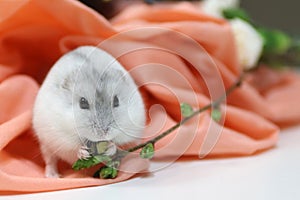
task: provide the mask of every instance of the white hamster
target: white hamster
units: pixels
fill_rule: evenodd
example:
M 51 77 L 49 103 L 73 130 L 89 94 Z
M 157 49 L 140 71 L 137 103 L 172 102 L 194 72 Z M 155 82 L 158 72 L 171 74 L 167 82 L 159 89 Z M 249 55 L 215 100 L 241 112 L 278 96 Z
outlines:
M 90 46 L 82 46 L 66 54 L 59 59 L 50 70 L 39 91 L 35 103 L 33 113 L 33 127 L 40 143 L 42 155 L 46 164 L 45 177 L 59 177 L 57 169 L 57 160 L 61 159 L 71 164 L 79 158 L 83 158 L 88 156 L 87 142 L 110 141 L 117 145 L 121 145 L 133 142 L 140 138 L 145 124 L 145 110 L 142 98 L 135 83 L 129 74 L 116 59 L 106 52 L 96 47 Z

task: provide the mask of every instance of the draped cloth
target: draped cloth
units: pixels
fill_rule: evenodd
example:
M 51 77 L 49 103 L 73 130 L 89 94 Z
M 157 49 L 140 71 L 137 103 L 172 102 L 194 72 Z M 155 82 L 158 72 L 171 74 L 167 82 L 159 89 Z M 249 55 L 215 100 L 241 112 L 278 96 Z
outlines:
M 105 180 L 91 178 L 95 168 L 78 172 L 74 172 L 68 164 L 61 162 L 58 167 L 63 178 L 55 179 L 44 178 L 44 164 L 31 123 L 34 101 L 40 85 L 51 67 L 61 55 L 83 45 L 93 45 L 108 51 L 128 70 L 141 89 L 149 117 L 147 126 L 143 134 L 143 140 L 149 139 L 176 124 L 181 119 L 179 102 L 189 103 L 194 109 L 205 106 L 217 98 L 238 79 L 242 72 L 238 62 L 233 36 L 229 25 L 225 20 L 213 18 L 202 13 L 201 10 L 187 3 L 157 6 L 139 5 L 130 6 L 110 21 L 106 19 L 91 9 L 74 0 L 20 0 L 20 1 L 0 1 L 0 194 L 49 191 L 108 184 L 123 181 L 148 169 L 149 162 L 134 155 L 124 160 L 118 178 Z M 202 113 L 157 143 L 155 158 L 172 162 L 181 157 L 191 157 L 196 159 L 208 157 L 251 155 L 273 147 L 276 143 L 280 127 L 296 124 L 300 122 L 300 77 L 288 70 L 276 71 L 260 65 L 259 69 L 247 74 L 241 87 L 233 92 L 221 107 L 223 117 L 219 123 L 211 120 L 210 111 Z

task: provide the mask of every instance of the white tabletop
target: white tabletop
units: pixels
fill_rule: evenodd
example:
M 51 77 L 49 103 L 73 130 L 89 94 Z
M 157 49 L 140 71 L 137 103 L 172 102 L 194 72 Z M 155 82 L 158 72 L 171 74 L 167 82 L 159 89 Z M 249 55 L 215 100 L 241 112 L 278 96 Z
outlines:
M 78 189 L 54 192 L 12 196 L 2 196 L 0 199 L 10 200 L 21 199 L 31 199 L 44 200 L 53 199 L 57 200 L 62 199 L 68 199 L 72 200 L 83 199 L 120 199 L 124 200 L 129 199 L 149 200 L 160 199 L 198 199 L 207 200 L 211 199 L 250 200 L 300 200 L 300 126 L 281 131 L 279 143 L 275 148 L 251 157 L 244 157 L 220 159 L 212 159 L 196 160 L 184 162 L 177 162 L 168 167 L 154 173 L 145 177 L 137 177 L 124 182 L 105 186 Z M 152 161 L 152 167 L 158 164 Z

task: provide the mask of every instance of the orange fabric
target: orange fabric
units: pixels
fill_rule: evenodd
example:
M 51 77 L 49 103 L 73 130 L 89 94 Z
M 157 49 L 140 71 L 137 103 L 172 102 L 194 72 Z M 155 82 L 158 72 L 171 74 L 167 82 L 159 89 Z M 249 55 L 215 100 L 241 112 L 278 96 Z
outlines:
M 104 180 L 89 178 L 94 169 L 74 173 L 66 163 L 60 163 L 60 171 L 64 178 L 58 179 L 47 179 L 43 177 L 44 167 L 37 142 L 31 129 L 32 108 L 39 85 L 54 62 L 64 53 L 81 45 L 97 45 L 114 55 L 131 73 L 138 84 L 144 84 L 143 93 L 148 109 L 152 105 L 159 104 L 164 106 L 165 110 L 158 107 L 149 111 L 151 121 L 144 134 L 146 139 L 172 126 L 180 119 L 178 102 L 187 102 L 195 107 L 204 106 L 224 92 L 224 86 L 228 87 L 236 80 L 240 73 L 230 28 L 225 21 L 209 17 L 201 13 L 189 4 L 178 4 L 174 6 L 155 7 L 142 5 L 130 7 L 115 18 L 110 23 L 95 12 L 76 1 L 70 0 L 42 0 L 25 0 L 21 1 L 0 1 L 0 194 L 19 192 L 34 192 L 64 189 L 107 184 L 125 180 L 148 168 L 148 162 L 135 157 L 122 164 L 124 171 L 114 180 Z M 182 156 L 216 156 L 247 155 L 273 147 L 276 143 L 279 130 L 278 125 L 288 125 L 300 122 L 300 98 L 299 94 L 300 84 L 299 77 L 289 72 L 276 72 L 262 68 L 247 77 L 247 82 L 229 97 L 227 106 L 221 107 L 224 114 L 220 125 L 212 121 L 208 111 L 200 115 L 157 143 L 156 159 L 161 159 Z

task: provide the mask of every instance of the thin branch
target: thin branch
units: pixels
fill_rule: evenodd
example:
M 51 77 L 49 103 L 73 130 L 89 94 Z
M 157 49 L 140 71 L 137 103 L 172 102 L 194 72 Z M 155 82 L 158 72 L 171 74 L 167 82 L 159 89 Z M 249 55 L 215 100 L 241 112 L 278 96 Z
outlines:
M 176 124 L 172 127 L 167 130 L 156 137 L 152 139 L 138 145 L 134 147 L 127 149 L 125 152 L 133 152 L 144 147 L 145 146 L 150 143 L 154 143 L 168 135 L 182 125 L 188 121 L 195 116 L 205 111 L 210 109 L 211 107 L 215 108 L 219 106 L 236 88 L 240 87 L 241 84 L 243 79 L 243 75 L 241 75 L 237 81 L 227 89 L 225 93 L 216 100 L 205 106 L 193 112 L 190 116 L 186 117 L 182 120 Z M 128 153 L 124 154 L 126 155 Z

